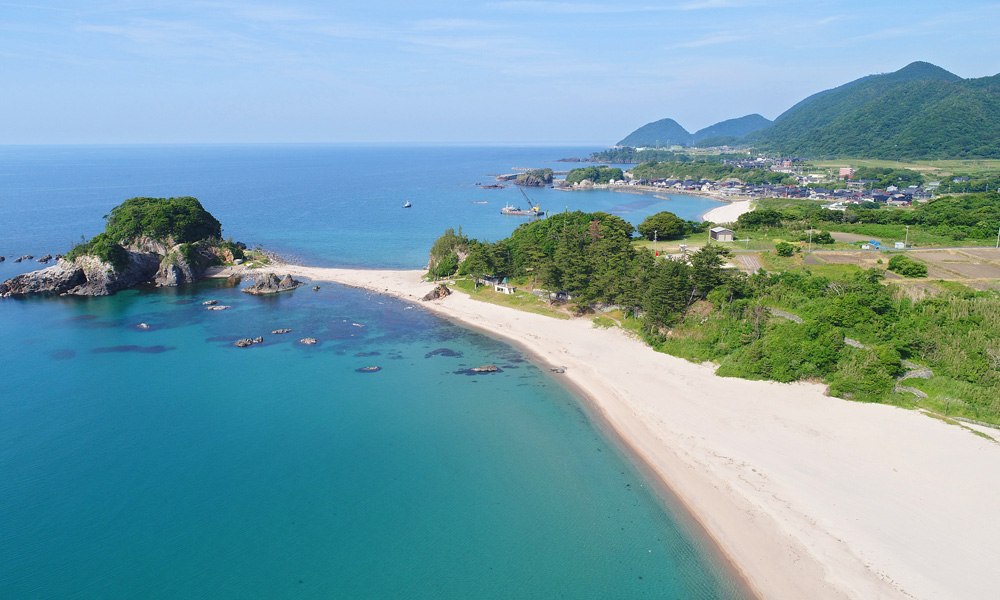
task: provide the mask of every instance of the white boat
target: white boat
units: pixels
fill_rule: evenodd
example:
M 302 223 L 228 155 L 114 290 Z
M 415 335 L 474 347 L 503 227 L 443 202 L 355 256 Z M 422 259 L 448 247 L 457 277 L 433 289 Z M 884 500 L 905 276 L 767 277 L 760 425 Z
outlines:
M 412 206 L 410 202 L 411 201 L 406 201 L 406 202 L 403 206 L 403 208 L 409 208 Z

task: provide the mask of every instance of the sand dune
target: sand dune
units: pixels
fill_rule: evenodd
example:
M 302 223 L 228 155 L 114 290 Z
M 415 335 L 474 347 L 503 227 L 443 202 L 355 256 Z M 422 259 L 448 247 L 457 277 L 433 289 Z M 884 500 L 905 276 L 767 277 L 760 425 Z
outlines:
M 583 390 L 601 415 L 687 506 L 763 598 L 996 598 L 994 575 L 1000 528 L 1000 444 L 916 412 L 825 397 L 821 385 L 757 382 L 716 377 L 711 369 L 655 352 L 617 329 L 595 329 L 587 319 L 563 321 L 480 302 L 460 292 L 435 302 L 417 302 L 432 286 L 421 281 L 419 271 L 374 271 L 291 267 L 277 271 L 364 288 L 409 299 L 435 313 L 510 340 L 532 353 L 540 363 L 568 367 L 562 378 Z

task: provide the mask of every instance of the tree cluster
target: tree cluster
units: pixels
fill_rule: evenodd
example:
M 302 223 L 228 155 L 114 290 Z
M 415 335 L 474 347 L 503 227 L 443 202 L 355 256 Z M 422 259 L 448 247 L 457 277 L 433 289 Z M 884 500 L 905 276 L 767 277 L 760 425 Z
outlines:
M 595 184 L 608 184 L 611 180 L 622 181 L 625 177 L 621 168 L 613 168 L 606 166 L 588 166 L 590 167 L 572 169 L 568 172 L 565 180 L 567 184 L 575 184 L 583 181 L 588 180 Z

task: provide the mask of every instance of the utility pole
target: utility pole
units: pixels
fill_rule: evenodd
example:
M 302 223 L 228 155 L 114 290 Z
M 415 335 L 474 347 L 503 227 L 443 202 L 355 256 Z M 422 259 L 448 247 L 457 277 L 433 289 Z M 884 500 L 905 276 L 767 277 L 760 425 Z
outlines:
M 998 234 L 996 247 L 999 248 L 1000 248 L 1000 229 L 998 229 Z
M 904 250 L 907 246 L 908 248 L 908 233 L 909 227 L 907 224 L 906 229 L 906 234 L 904 240 Z
M 809 252 L 811 252 L 812 248 L 812 244 L 811 240 L 813 231 L 811 224 L 810 223 L 809 236 Z
M 657 251 L 656 253 L 657 234 L 657 230 L 654 230 L 654 257 L 658 256 Z

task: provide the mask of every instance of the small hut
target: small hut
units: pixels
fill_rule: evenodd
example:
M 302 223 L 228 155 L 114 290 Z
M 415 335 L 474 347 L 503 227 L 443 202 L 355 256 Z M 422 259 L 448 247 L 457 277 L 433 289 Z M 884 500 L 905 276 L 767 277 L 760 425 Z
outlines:
M 516 288 L 510 284 L 508 278 L 505 277 L 501 282 L 494 284 L 494 291 L 505 294 L 513 294 Z
M 715 227 L 710 230 L 710 239 L 721 242 L 734 242 L 734 233 L 732 230 L 722 227 Z

